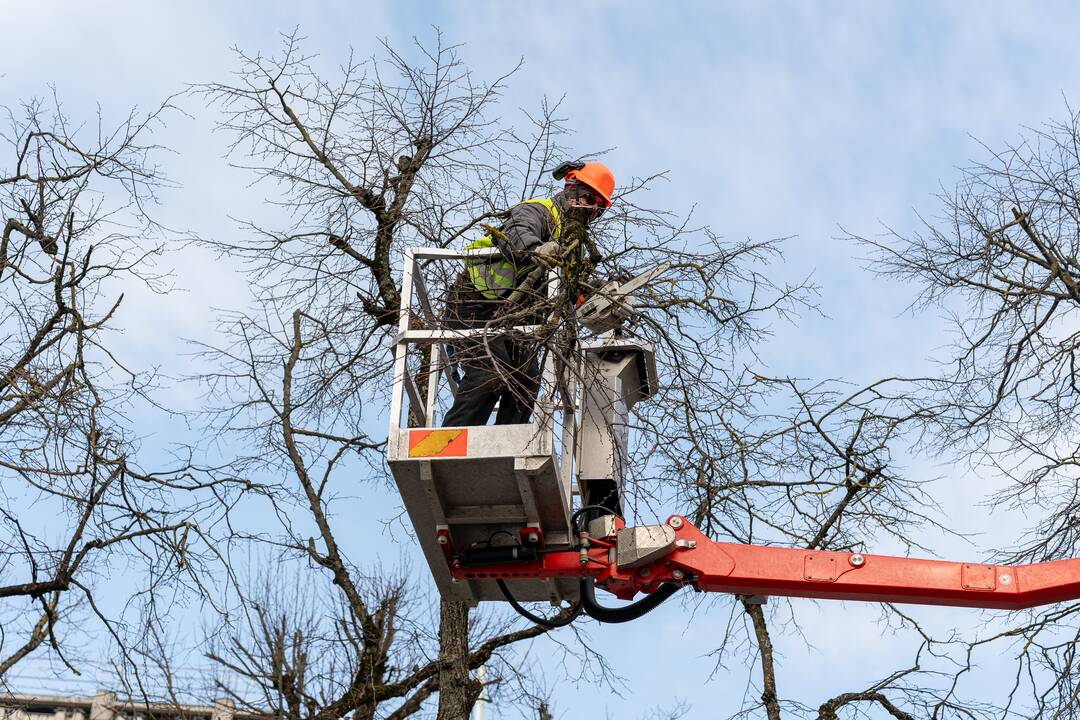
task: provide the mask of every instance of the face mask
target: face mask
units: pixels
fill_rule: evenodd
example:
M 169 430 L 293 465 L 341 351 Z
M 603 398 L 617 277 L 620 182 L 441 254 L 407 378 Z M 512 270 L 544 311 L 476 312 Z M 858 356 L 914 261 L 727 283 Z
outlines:
M 565 191 L 568 207 L 568 213 L 571 218 L 583 223 L 587 224 L 599 218 L 605 210 L 603 199 L 587 186 L 577 182 L 572 182 L 567 184 Z
M 566 211 L 566 214 L 569 221 L 586 225 L 592 222 L 602 214 L 604 208 L 599 208 L 591 206 L 581 206 L 569 205 Z

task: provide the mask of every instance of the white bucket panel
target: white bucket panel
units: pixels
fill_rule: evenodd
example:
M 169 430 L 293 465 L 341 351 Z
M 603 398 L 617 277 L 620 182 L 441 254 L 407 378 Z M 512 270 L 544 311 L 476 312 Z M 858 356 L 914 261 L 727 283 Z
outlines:
M 552 452 L 550 433 L 539 432 L 537 425 L 508 425 L 461 428 L 418 428 L 397 430 L 388 441 L 388 460 L 407 511 L 442 596 L 472 603 L 482 600 L 504 600 L 493 580 L 452 581 L 443 549 L 437 542 L 437 529 L 446 526 L 455 549 L 520 542 L 520 530 L 526 527 L 539 527 L 548 546 L 569 544 L 571 501 L 569 478 L 560 478 L 559 465 Z M 508 585 L 519 600 L 574 600 L 577 595 L 577 581 L 514 580 Z

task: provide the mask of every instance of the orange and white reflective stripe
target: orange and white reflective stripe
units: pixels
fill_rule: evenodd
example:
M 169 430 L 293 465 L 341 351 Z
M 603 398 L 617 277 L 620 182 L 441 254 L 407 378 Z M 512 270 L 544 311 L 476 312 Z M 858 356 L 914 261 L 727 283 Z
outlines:
M 423 429 L 409 430 L 409 457 L 463 457 L 467 455 L 467 446 L 468 430 L 464 428 L 454 429 Z

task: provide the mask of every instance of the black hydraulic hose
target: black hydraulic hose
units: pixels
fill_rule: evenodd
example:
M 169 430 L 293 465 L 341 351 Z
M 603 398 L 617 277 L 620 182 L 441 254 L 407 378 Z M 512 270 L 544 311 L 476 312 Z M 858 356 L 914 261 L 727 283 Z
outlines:
M 573 607 L 571 613 L 564 618 L 557 620 L 550 619 L 534 614 L 521 605 L 513 596 L 503 579 L 495 577 L 495 582 L 504 598 L 518 614 L 536 624 L 546 628 L 560 628 L 570 624 L 579 617 L 582 611 L 581 601 Z M 571 525 L 575 542 L 579 533 L 578 520 L 584 513 L 591 511 L 600 511 L 604 514 L 611 514 L 610 509 L 597 505 L 589 505 L 579 509 L 571 516 Z M 539 551 L 531 550 L 534 554 Z
M 513 596 L 502 579 L 496 577 L 495 581 L 502 595 L 518 614 L 536 624 L 548 628 L 557 628 L 569 625 L 583 612 L 601 623 L 620 623 L 627 622 L 640 618 L 657 607 L 679 590 L 680 586 L 672 584 L 662 584 L 659 589 L 636 602 L 622 607 L 604 607 L 596 601 L 593 577 L 580 579 L 580 601 L 565 618 L 554 620 L 538 616 L 524 608 Z M 579 532 L 578 521 L 581 516 L 590 511 L 599 511 L 600 515 L 612 514 L 611 509 L 600 505 L 588 505 L 578 509 L 571 517 L 571 526 L 576 537 Z
M 594 504 L 584 506 L 580 508 L 571 515 L 571 526 L 575 535 L 575 541 L 577 535 L 581 530 L 578 525 L 578 519 L 584 514 L 590 511 L 600 511 L 600 516 L 614 514 L 612 510 L 604 506 Z
M 662 584 L 659 589 L 640 600 L 629 605 L 618 607 L 606 607 L 599 604 L 596 599 L 593 578 L 582 578 L 580 582 L 580 601 L 581 607 L 587 615 L 603 623 L 620 623 L 632 621 L 643 616 L 657 607 L 679 590 L 680 586 L 672 584 Z
M 592 618 L 604 623 L 620 623 L 632 621 L 643 616 L 654 609 L 678 591 L 681 586 L 670 584 L 663 584 L 659 589 L 636 602 L 622 607 L 606 607 L 599 604 L 595 596 L 594 578 L 588 577 L 580 580 L 580 602 L 582 610 Z M 601 511 L 601 515 L 613 514 L 610 508 L 600 505 L 585 505 L 572 514 L 571 523 L 575 535 L 579 532 L 578 521 L 581 516 L 590 511 Z
M 571 612 L 567 617 L 557 620 L 545 618 L 532 613 L 525 608 L 513 597 L 504 581 L 496 577 L 495 581 L 503 596 L 518 614 L 540 626 L 553 629 L 563 627 L 570 624 L 579 617 L 582 611 L 582 605 L 580 602 L 573 607 Z

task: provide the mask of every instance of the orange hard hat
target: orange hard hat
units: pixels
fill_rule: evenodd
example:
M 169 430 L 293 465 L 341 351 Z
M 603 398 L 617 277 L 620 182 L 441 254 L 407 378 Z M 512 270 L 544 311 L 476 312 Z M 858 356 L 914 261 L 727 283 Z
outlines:
M 603 197 L 606 207 L 611 206 L 611 198 L 615 185 L 615 180 L 612 171 L 602 163 L 594 162 L 587 162 L 568 171 L 565 175 L 565 181 L 575 180 L 590 187 Z

